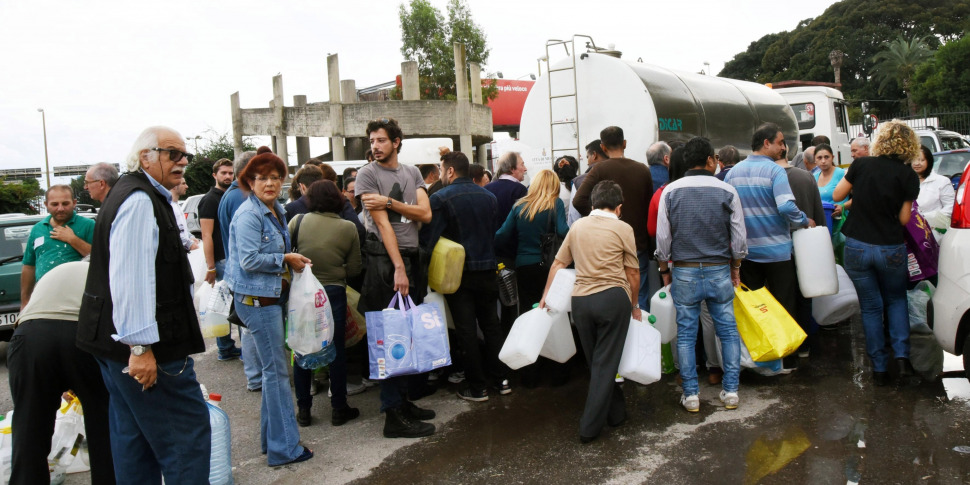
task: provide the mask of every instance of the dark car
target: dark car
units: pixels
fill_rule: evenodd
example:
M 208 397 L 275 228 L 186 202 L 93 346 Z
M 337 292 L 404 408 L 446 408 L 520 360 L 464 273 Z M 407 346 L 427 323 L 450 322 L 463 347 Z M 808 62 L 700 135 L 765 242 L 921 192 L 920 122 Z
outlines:
M 970 149 L 964 148 L 933 153 L 934 161 L 933 171 L 951 180 L 955 191 L 958 187 L 961 176 L 970 159 Z
M 40 215 L 5 214 L 0 216 L 0 341 L 9 341 L 13 332 L 13 325 L 19 315 L 20 307 L 20 283 L 23 255 L 29 235 L 33 226 L 47 216 Z

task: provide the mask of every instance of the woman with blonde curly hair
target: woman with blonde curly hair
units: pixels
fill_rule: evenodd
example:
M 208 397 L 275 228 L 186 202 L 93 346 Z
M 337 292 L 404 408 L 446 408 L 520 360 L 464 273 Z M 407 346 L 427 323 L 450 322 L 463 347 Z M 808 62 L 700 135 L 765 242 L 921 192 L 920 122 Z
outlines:
M 527 194 L 515 203 L 507 218 L 495 236 L 496 250 L 503 250 L 509 254 L 516 254 L 515 263 L 516 267 L 520 309 L 525 310 L 529 309 L 541 299 L 550 268 L 542 264 L 541 237 L 553 228 L 559 236 L 564 238 L 568 232 L 566 208 L 560 196 L 560 180 L 553 171 L 546 169 L 540 171 L 530 184 Z M 534 366 L 528 366 L 532 369 L 523 369 L 523 384 L 527 387 L 535 387 L 538 374 Z M 555 373 L 561 373 L 562 369 L 555 369 Z
M 853 206 L 842 229 L 846 239 L 844 266 L 859 295 L 867 353 L 872 361 L 875 384 L 881 386 L 890 383 L 888 369 L 892 352 L 900 381 L 910 384 L 918 381 L 909 359 L 909 327 L 906 289 L 908 281 L 907 252 L 904 240 L 904 227 L 909 221 L 913 202 L 919 194 L 919 179 L 907 163 L 919 157 L 920 143 L 912 128 L 900 121 L 894 119 L 880 127 L 871 151 L 873 156 L 855 160 L 832 194 L 835 200 L 842 200 L 852 192 Z M 885 335 L 886 327 L 889 335 L 888 344 Z M 887 320 L 884 324 L 884 307 Z

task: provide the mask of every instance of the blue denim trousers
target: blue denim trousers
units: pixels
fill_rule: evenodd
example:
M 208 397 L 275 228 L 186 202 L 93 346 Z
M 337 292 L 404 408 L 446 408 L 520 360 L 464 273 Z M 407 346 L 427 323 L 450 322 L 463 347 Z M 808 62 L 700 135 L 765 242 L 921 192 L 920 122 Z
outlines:
M 649 311 L 650 300 L 656 288 L 650 288 L 649 265 L 652 256 L 647 250 L 637 252 L 639 263 L 640 285 L 638 296 L 638 303 L 641 309 Z
M 163 475 L 166 483 L 207 484 L 210 468 L 211 438 L 208 408 L 205 403 L 195 374 L 193 358 L 188 357 L 167 362 L 159 362 L 156 386 L 144 391 L 141 384 L 127 374 L 121 373 L 128 363 L 97 358 L 105 385 L 109 393 L 109 427 L 112 453 L 117 483 L 161 485 Z
M 723 389 L 728 392 L 737 392 L 739 384 L 740 362 L 740 339 L 733 310 L 734 288 L 731 279 L 729 265 L 677 268 L 676 263 L 672 269 L 672 279 L 671 294 L 675 307 L 678 332 L 677 337 L 677 350 L 680 373 L 683 383 L 683 393 L 687 396 L 698 394 L 699 390 L 697 378 L 695 349 L 702 301 L 706 304 L 714 323 L 715 332 L 721 343 L 722 368 L 724 372 L 722 382 Z
M 862 321 L 866 342 L 866 348 L 875 372 L 886 372 L 890 359 L 890 346 L 895 358 L 909 358 L 910 353 L 907 290 L 908 277 L 907 260 L 907 251 L 904 244 L 894 245 L 876 245 L 868 244 L 846 236 L 846 243 L 844 255 L 844 267 L 847 274 L 853 282 L 859 297 Z M 885 331 L 888 326 L 889 342 L 886 342 Z M 884 323 L 884 308 L 889 320 Z
M 247 326 L 255 345 L 255 350 L 262 364 L 262 402 L 260 415 L 261 451 L 267 455 L 268 465 L 275 466 L 290 462 L 301 455 L 303 448 L 299 443 L 300 437 L 295 416 L 293 397 L 289 384 L 289 353 L 284 349 L 283 316 L 282 308 L 279 304 L 259 307 L 242 304 L 242 295 L 237 294 L 235 307 L 238 315 Z
M 329 374 L 331 397 L 331 406 L 334 410 L 347 408 L 347 364 L 345 344 L 346 320 L 346 287 L 341 285 L 326 285 L 324 288 L 329 300 L 334 320 L 334 330 L 333 343 L 336 356 L 329 366 Z M 293 366 L 294 385 L 298 408 L 312 408 L 311 386 L 314 371 L 302 368 L 298 365 Z

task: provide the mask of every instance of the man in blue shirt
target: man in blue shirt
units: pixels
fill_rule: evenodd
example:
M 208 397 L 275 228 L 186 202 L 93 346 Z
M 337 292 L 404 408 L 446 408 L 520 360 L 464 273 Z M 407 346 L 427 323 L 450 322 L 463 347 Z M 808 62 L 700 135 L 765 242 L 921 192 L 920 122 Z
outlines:
M 661 141 L 653 144 L 647 149 L 646 156 L 649 165 L 653 183 L 653 194 L 669 181 L 669 168 L 671 148 L 666 142 Z
M 49 213 L 47 217 L 34 225 L 28 238 L 23 257 L 21 279 L 21 310 L 25 307 L 29 300 L 35 284 L 51 269 L 66 262 L 79 261 L 90 253 L 95 221 L 77 215 L 75 211 L 76 202 L 72 188 L 67 185 L 53 185 L 47 191 L 45 197 L 45 205 Z
M 766 287 L 791 315 L 796 315 L 795 288 L 796 276 L 792 258 L 792 241 L 790 233 L 792 227 L 814 227 L 816 223 L 798 209 L 785 170 L 774 162 L 787 148 L 782 130 L 775 123 L 765 123 L 758 128 L 752 138 L 752 155 L 731 168 L 724 181 L 736 188 L 741 200 L 747 237 L 748 254 L 741 267 L 740 274 L 741 282 L 753 290 Z
M 442 157 L 441 172 L 442 189 L 431 196 L 432 221 L 423 232 L 422 245 L 430 251 L 442 236 L 461 244 L 465 249 L 465 259 L 460 286 L 456 292 L 445 296 L 453 317 L 462 355 L 468 387 L 459 391 L 458 398 L 479 402 L 489 400 L 487 387 L 490 383 L 499 394 L 509 394 L 511 390 L 506 375 L 507 369 L 498 359 L 504 338 L 497 316 L 498 285 L 496 278 L 497 263 L 493 243 L 497 227 L 493 223 L 498 201 L 491 192 L 476 185 L 468 175 L 469 161 L 462 152 L 451 152 Z M 485 342 L 485 356 L 480 351 L 476 328 L 481 328 Z
M 245 200 L 248 195 L 238 187 L 238 176 L 257 152 L 247 151 L 242 153 L 233 161 L 234 179 L 219 201 L 217 216 L 221 232 L 221 237 L 224 253 L 228 258 L 228 245 L 231 221 L 236 211 Z M 256 351 L 252 336 L 247 329 L 242 329 L 240 339 L 244 371 L 247 378 L 247 390 L 254 392 L 260 391 L 262 387 L 262 364 Z

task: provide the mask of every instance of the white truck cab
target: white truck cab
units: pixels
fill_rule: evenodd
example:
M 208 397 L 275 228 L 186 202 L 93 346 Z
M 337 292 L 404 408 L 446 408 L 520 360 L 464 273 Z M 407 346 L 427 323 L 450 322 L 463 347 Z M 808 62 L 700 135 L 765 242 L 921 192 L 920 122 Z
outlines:
M 797 81 L 784 81 L 771 84 L 772 89 L 782 95 L 788 102 L 794 112 L 798 124 L 800 145 L 796 151 L 801 152 L 808 147 L 815 136 L 824 135 L 829 137 L 834 153 L 836 165 L 847 165 L 851 163 L 850 146 L 851 136 L 848 132 L 849 127 L 846 101 L 841 92 L 828 83 Z

